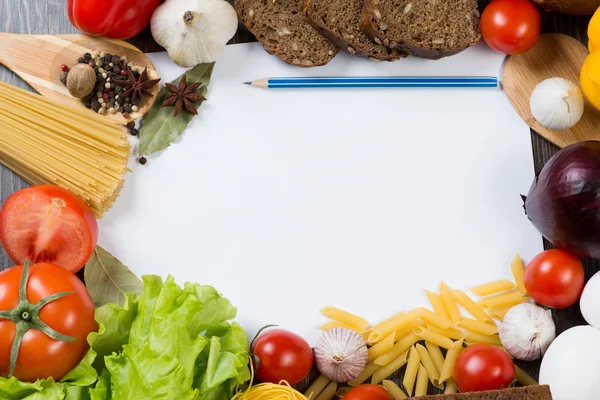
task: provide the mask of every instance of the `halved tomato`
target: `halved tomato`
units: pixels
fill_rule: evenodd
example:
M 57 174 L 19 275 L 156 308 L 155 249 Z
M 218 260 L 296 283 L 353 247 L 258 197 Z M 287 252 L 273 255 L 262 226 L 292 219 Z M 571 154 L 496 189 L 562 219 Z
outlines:
M 97 243 L 98 231 L 97 221 L 89 207 L 79 198 L 67 190 L 57 186 L 49 185 L 41 185 L 20 190 L 9 197 L 0 210 L 0 240 L 6 252 L 15 264 L 22 264 L 28 259 L 34 262 L 46 262 L 56 264 L 74 272 L 82 268 L 90 257 Z

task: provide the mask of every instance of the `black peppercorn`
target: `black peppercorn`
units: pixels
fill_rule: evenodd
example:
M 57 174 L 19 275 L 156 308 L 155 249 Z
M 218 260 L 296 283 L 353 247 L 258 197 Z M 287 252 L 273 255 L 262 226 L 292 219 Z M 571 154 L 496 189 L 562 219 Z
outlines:
M 117 104 L 122 105 L 124 104 L 124 99 L 120 97 L 121 98 L 116 99 Z
M 134 128 L 130 130 L 130 134 L 133 136 L 137 136 L 139 133 L 140 132 L 136 129 Z
M 68 72 L 63 72 L 62 74 L 61 72 L 60 78 L 60 82 L 66 85 L 67 81 Z
M 112 68 L 112 72 L 116 74 L 120 74 L 120 72 L 121 68 L 119 66 L 115 65 Z
M 107 53 L 106 53 L 104 57 L 104 59 L 107 63 L 111 62 L 112 56 L 111 54 Z
M 124 106 L 124 111 L 128 113 L 129 113 L 133 112 L 132 107 L 130 104 Z
M 119 56 L 113 55 L 111 59 L 111 62 L 115 65 L 119 64 L 120 62 L 121 61 Z
M 109 92 L 109 98 L 115 98 L 116 94 L 113 92 Z
M 89 63 L 84 59 L 86 58 L 81 57 L 78 59 L 78 63 Z
M 84 56 L 83 56 L 86 61 L 90 61 L 91 59 L 92 58 L 90 53 L 85 53 Z
M 91 106 L 94 111 L 97 112 L 100 110 L 101 106 L 101 105 L 97 100 L 93 100 L 91 103 Z
M 135 78 L 139 78 L 140 75 L 139 72 L 135 71 L 133 71 L 133 74 Z
M 138 160 L 141 165 L 145 165 L 147 163 L 147 159 L 144 157 L 140 157 L 139 160 Z
M 130 130 L 134 128 L 135 128 L 135 122 L 131 121 L 132 122 L 127 123 L 126 127 L 128 127 L 126 128 Z

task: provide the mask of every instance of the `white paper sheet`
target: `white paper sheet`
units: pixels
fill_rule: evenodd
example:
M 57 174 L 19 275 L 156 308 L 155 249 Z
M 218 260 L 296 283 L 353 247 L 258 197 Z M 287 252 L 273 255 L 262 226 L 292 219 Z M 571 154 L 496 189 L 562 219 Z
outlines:
M 436 61 L 409 58 L 396 63 L 375 63 L 341 54 L 327 66 L 308 70 L 291 67 L 264 52 L 258 44 L 229 45 L 215 69 L 207 100 L 181 140 L 143 166 L 133 163 L 120 199 L 100 224 L 100 243 L 138 274 L 174 275 L 179 283 L 192 281 L 215 286 L 239 308 L 238 320 L 251 337 L 264 324 L 280 324 L 316 342 L 318 326 L 324 321 L 318 309 L 331 304 L 364 316 L 374 323 L 401 310 L 427 304 L 422 289 L 435 289 L 441 279 L 460 289 L 510 275 L 509 262 L 517 250 L 527 260 L 543 249 L 540 236 L 526 219 L 519 194 L 527 192 L 534 174 L 529 131 L 500 89 L 406 89 L 274 91 L 243 86 L 241 82 L 270 76 L 359 75 L 498 75 L 503 58 L 481 44 L 456 56 Z M 151 55 L 164 82 L 184 72 L 160 53 Z

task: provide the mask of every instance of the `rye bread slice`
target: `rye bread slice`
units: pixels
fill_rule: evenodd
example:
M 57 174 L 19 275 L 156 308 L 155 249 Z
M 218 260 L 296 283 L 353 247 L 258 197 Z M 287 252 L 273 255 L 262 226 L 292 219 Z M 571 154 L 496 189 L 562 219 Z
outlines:
M 431 59 L 437 59 L 458 53 L 478 42 L 480 38 L 478 0 L 365 0 L 360 22 L 362 30 L 371 38 L 378 38 L 386 45 L 392 48 L 398 48 L 414 56 Z
M 263 46 L 267 52 L 291 64 L 301 67 L 312 67 L 326 64 L 334 58 L 339 49 L 325 37 L 317 32 L 306 20 L 301 11 L 301 0 L 236 0 L 235 7 L 239 17 L 249 31 L 254 34 L 257 39 Z
M 536 386 L 527 386 L 500 390 L 479 392 L 436 395 L 410 398 L 413 400 L 552 400 L 552 397 L 549 386 L 545 385 L 540 385 Z
M 367 37 L 360 28 L 360 18 L 364 4 L 364 0 L 303 0 L 303 11 L 312 26 L 343 50 L 351 54 L 377 61 L 383 60 L 388 61 L 395 61 L 406 56 L 404 52 L 384 46 L 380 40 L 376 38 L 379 44 Z

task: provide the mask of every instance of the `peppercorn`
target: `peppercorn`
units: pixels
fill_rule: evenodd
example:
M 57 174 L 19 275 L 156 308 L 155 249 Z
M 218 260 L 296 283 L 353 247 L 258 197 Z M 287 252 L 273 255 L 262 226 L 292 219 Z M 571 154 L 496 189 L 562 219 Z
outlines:
M 114 99 L 116 95 L 114 92 L 109 92 L 108 95 L 109 97 Z
M 133 107 L 129 104 L 126 104 L 124 107 L 125 112 L 130 113 L 133 111 L 132 108 Z
M 112 67 L 112 72 L 116 74 L 119 74 L 121 69 L 120 68 L 120 67 L 115 65 L 115 66 Z
M 144 157 L 140 157 L 139 160 L 138 160 L 141 165 L 145 165 L 147 163 L 147 159 Z
M 83 56 L 85 60 L 90 61 L 92 58 L 91 54 L 89 53 L 85 53 Z
M 130 134 L 133 136 L 137 136 L 139 133 L 140 132 L 136 129 L 134 128 L 130 130 Z
M 124 118 L 128 119 L 130 118 L 130 114 L 126 112 L 124 112 L 123 115 Z
M 111 62 L 112 56 L 111 54 L 106 53 L 103 57 L 103 58 L 107 63 Z
M 87 63 L 87 61 L 82 57 L 81 57 L 78 59 L 78 63 Z
M 120 71 L 120 75 L 122 76 L 126 76 L 127 74 L 127 70 L 125 69 L 121 69 Z
M 96 112 L 101 109 L 101 105 L 97 100 L 93 100 L 91 103 L 91 105 L 92 109 Z
M 94 68 L 95 66 L 94 62 L 91 61 L 87 64 L 91 67 Z
M 120 57 L 115 55 L 113 55 L 111 59 L 111 62 L 116 65 L 117 63 L 118 65 L 121 61 Z
M 67 80 L 68 72 L 63 72 L 60 76 L 60 82 L 64 84 L 65 86 L 67 82 Z
M 60 67 L 63 72 L 67 72 L 69 71 L 69 67 L 65 64 L 62 64 Z

